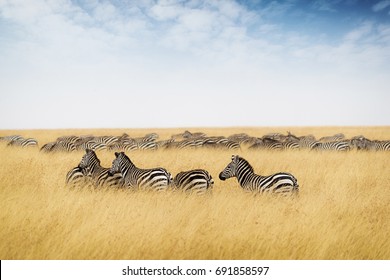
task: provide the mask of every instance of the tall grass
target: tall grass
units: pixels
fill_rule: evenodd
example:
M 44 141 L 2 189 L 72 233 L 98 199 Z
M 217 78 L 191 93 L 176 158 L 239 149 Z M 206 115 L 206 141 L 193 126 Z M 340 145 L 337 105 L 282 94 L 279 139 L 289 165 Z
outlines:
M 390 259 L 390 253 L 390 175 L 390 154 L 386 152 L 350 152 L 344 153 L 328 152 L 292 151 L 279 152 L 242 150 L 237 152 L 251 163 L 256 173 L 265 175 L 281 171 L 290 172 L 297 178 L 300 186 L 300 196 L 295 199 L 278 198 L 270 196 L 254 196 L 241 191 L 235 178 L 223 182 L 218 179 L 218 174 L 231 160 L 232 151 L 205 149 L 194 150 L 146 151 L 136 151 L 127 153 L 138 166 L 146 168 L 160 166 L 166 168 L 174 175 L 181 171 L 196 168 L 203 168 L 209 171 L 215 180 L 213 194 L 208 196 L 191 196 L 172 192 L 160 193 L 105 189 L 70 189 L 64 184 L 66 172 L 78 164 L 83 153 L 42 154 L 36 149 L 9 148 L 0 143 L 0 222 L 0 259 Z M 171 134 L 184 131 L 180 129 L 155 130 L 114 130 L 2 131 L 0 135 L 21 134 L 27 137 L 37 137 L 41 144 L 55 140 L 56 136 L 72 134 L 118 135 L 124 132 L 136 136 L 151 132 L 158 132 L 162 138 L 168 138 Z M 311 133 L 318 137 L 343 132 L 348 137 L 360 134 L 376 139 L 390 139 L 390 127 L 378 128 L 293 128 L 292 132 L 298 135 Z M 212 129 L 200 129 L 211 135 L 225 135 L 241 132 L 259 136 L 272 131 L 284 132 L 283 128 Z M 109 167 L 114 157 L 112 152 L 97 152 L 103 166 Z

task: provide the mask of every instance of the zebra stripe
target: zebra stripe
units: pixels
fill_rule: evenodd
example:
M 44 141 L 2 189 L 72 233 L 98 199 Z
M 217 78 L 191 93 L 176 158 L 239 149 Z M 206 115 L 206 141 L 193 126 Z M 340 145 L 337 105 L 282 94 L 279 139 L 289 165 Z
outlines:
M 288 173 L 278 173 L 268 176 L 263 176 L 255 174 L 252 166 L 245 159 L 238 156 L 232 155 L 232 160 L 223 171 L 219 174 L 219 178 L 224 181 L 225 180 L 232 177 L 236 177 L 240 185 L 244 190 L 254 192 L 264 193 L 268 192 L 271 193 L 275 193 L 287 195 L 289 194 L 298 193 L 299 187 L 296 178 L 292 175 Z
M 66 184 L 72 187 L 79 187 L 87 185 L 88 181 L 89 181 L 87 177 L 85 176 L 87 175 L 85 171 L 81 168 L 77 166 L 78 167 L 75 167 L 68 172 L 66 176 Z
M 143 169 L 137 168 L 129 158 L 124 152 L 117 153 L 116 151 L 115 155 L 116 157 L 113 162 L 109 174 L 112 175 L 119 173 L 123 176 L 123 184 L 125 187 L 136 188 L 144 190 L 155 190 L 159 191 L 164 190 L 168 188 L 172 181 L 172 176 L 168 171 L 163 168 Z
M 283 149 L 283 145 L 279 141 L 271 139 L 261 139 L 259 138 L 256 142 L 255 144 L 254 144 L 247 148 L 251 150 L 258 149 L 277 150 L 281 150 Z
M 12 135 L 10 136 L 6 136 L 0 137 L 0 142 L 9 142 L 7 143 L 17 140 L 23 140 L 24 138 L 22 136 L 18 135 Z
M 10 141 L 7 145 L 10 146 L 29 147 L 30 146 L 37 146 L 38 144 L 37 140 L 36 140 L 32 138 L 28 138 L 26 139 L 18 139 Z
M 314 145 L 313 149 L 316 150 L 325 150 L 344 151 L 348 151 L 351 149 L 351 145 L 349 141 L 332 141 L 334 142 L 329 142 L 321 143 L 319 142 Z
M 78 166 L 78 167 L 82 169 L 85 174 L 92 179 L 93 184 L 97 187 L 108 186 L 110 187 L 115 186 L 119 186 L 119 182 L 120 178 L 118 175 L 113 177 L 109 175 L 110 168 L 105 168 L 100 165 L 100 161 L 94 151 L 90 149 L 86 149 L 86 154 L 82 158 Z
M 183 191 L 188 193 L 203 194 L 207 192 L 208 190 L 212 189 L 214 182 L 210 174 L 206 170 L 200 169 L 196 169 L 194 170 L 186 171 L 178 173 L 173 180 L 173 185 L 175 189 L 179 189 Z
M 339 133 L 332 136 L 329 136 L 323 137 L 318 140 L 321 142 L 331 142 L 340 141 L 345 139 L 345 135 L 341 133 Z

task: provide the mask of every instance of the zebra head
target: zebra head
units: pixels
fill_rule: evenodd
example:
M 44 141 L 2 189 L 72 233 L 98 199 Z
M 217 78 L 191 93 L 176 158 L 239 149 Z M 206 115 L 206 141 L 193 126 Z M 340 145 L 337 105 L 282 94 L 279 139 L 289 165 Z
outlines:
M 236 171 L 237 167 L 240 157 L 237 155 L 232 155 L 232 160 L 219 175 L 220 180 L 224 181 L 225 180 L 236 176 Z
M 97 165 L 100 165 L 100 161 L 94 151 L 90 149 L 86 149 L 86 153 L 83 156 L 78 166 L 79 168 L 84 169 L 88 169 L 88 170 Z
M 115 152 L 115 157 L 117 157 L 113 160 L 112 165 L 109 171 L 108 170 L 108 175 L 110 176 L 114 176 L 114 174 L 121 173 L 121 163 L 123 158 L 126 157 L 124 153 L 125 152 Z

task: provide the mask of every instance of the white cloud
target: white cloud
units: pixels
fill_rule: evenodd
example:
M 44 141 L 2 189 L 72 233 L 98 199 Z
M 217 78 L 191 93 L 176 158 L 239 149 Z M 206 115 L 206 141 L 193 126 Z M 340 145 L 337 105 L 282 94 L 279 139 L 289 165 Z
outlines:
M 382 1 L 381 1 L 372 6 L 372 10 L 375 12 L 378 12 L 383 10 L 384 9 L 385 9 L 390 6 L 390 0 L 384 0 Z
M 63 119 L 66 126 L 131 126 L 238 125 L 313 124 L 329 119 L 326 110 L 335 105 L 328 101 L 319 102 L 317 96 L 328 96 L 329 99 L 343 97 L 338 107 L 340 111 L 339 117 L 345 117 L 346 113 L 341 112 L 344 105 L 347 111 L 358 103 L 351 92 L 362 95 L 362 102 L 370 102 L 364 96 L 369 92 L 376 105 L 383 109 L 389 88 L 385 78 L 389 70 L 390 25 L 365 22 L 348 33 L 339 44 L 316 43 L 309 34 L 285 32 L 279 23 L 263 19 L 264 13 L 284 13 L 292 7 L 290 2 L 280 5 L 276 3 L 256 13 L 232 1 L 135 1 L 119 7 L 109 1 L 91 1 L 80 6 L 68 1 L 37 1 L 35 6 L 22 1 L 0 2 L 0 21 L 5 20 L 13 36 L 3 36 L 0 42 L 0 127 L 13 126 L 5 116 L 18 106 L 34 114 L 28 125 L 45 123 L 45 108 L 50 111 L 53 126 Z M 79 113 L 90 108 L 97 112 L 94 124 L 89 124 L 87 119 L 80 120 Z M 116 108 L 120 108 L 127 118 L 116 115 Z M 389 115 L 376 121 L 389 124 Z M 71 108 L 73 120 L 64 108 Z M 26 125 L 19 119 L 14 126 Z M 202 108 L 202 115 L 196 112 L 197 107 Z M 354 122 L 348 117 L 348 123 Z M 238 117 L 230 112 L 237 112 Z

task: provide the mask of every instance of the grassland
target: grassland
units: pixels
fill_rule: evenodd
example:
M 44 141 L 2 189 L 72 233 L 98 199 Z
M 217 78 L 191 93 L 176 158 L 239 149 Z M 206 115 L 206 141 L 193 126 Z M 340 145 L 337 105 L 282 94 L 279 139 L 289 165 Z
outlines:
M 269 174 L 280 171 L 290 172 L 297 177 L 300 185 L 300 195 L 298 199 L 291 199 L 248 195 L 240 189 L 235 178 L 223 182 L 218 179 L 218 174 L 230 161 L 231 151 L 202 149 L 179 151 L 136 151 L 128 153 L 134 162 L 141 167 L 163 166 L 173 173 L 194 168 L 205 168 L 214 177 L 215 183 L 212 195 L 199 197 L 170 192 L 164 193 L 131 192 L 124 190 L 99 190 L 83 189 L 71 190 L 64 184 L 66 171 L 77 165 L 83 153 L 42 154 L 36 149 L 9 148 L 0 143 L 0 222 L 0 259 L 390 259 L 390 154 L 386 152 L 361 152 L 353 151 L 345 153 L 329 152 L 293 151 L 278 152 L 241 150 L 237 152 L 254 166 L 256 173 Z M 312 134 L 319 137 L 342 132 L 348 137 L 361 134 L 373 139 L 390 139 L 390 127 L 303 127 L 299 128 L 247 128 L 195 129 L 211 135 L 226 135 L 241 132 L 256 136 L 289 130 L 297 135 Z M 34 137 L 42 144 L 55 140 L 57 136 L 73 134 L 119 135 L 125 132 L 132 136 L 142 136 L 149 132 L 158 132 L 161 138 L 166 138 L 185 129 L 169 129 L 131 130 L 64 130 L 0 131 L 0 135 L 20 134 L 26 137 Z M 111 152 L 97 152 L 103 166 L 110 166 L 114 156 Z

